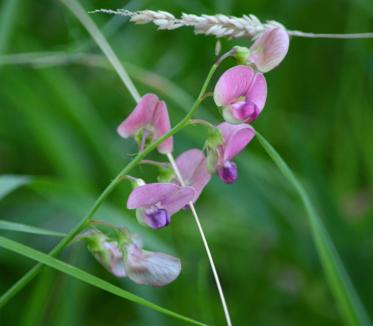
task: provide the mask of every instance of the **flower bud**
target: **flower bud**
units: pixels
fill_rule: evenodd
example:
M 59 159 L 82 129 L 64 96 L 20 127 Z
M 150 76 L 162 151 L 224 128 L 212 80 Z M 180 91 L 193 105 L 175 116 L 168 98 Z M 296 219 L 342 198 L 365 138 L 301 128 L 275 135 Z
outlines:
M 271 70 L 280 64 L 285 57 L 287 53 L 289 45 L 289 36 L 287 32 L 284 28 L 280 27 L 275 27 L 275 28 L 265 31 L 254 43 L 250 48 L 250 53 L 248 59 L 248 64 L 253 63 L 259 71 L 265 73 Z

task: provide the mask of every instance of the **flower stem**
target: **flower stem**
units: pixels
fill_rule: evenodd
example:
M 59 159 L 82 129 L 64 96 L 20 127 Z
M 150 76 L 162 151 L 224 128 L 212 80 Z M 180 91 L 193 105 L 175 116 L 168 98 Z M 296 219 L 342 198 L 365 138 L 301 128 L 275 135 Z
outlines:
M 224 294 L 213 258 L 205 235 L 201 224 L 194 205 L 193 202 L 189 202 L 189 206 L 198 228 L 203 243 L 207 254 L 216 284 L 219 294 L 223 308 L 226 320 L 228 326 L 232 325 L 228 308 L 226 302 Z M 168 152 L 167 156 L 174 171 L 181 185 L 186 186 L 183 179 L 177 166 L 172 154 Z

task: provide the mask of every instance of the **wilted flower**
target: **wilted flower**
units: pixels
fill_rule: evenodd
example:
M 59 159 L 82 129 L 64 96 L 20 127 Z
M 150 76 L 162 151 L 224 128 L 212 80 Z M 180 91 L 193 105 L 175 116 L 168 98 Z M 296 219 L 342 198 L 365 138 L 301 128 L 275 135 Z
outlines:
M 176 257 L 162 253 L 146 251 L 142 249 L 135 244 L 130 244 L 127 249 L 127 258 L 125 266 L 129 278 L 133 281 L 139 284 L 150 285 L 160 287 L 169 284 L 177 278 L 181 270 L 181 261 Z
M 176 164 L 179 170 L 184 182 L 186 186 L 190 186 L 194 188 L 195 192 L 193 202 L 197 200 L 201 193 L 203 189 L 207 184 L 210 180 L 212 178 L 207 169 L 207 165 L 205 155 L 201 150 L 197 149 L 191 149 L 184 152 L 178 156 L 176 160 Z M 178 183 L 177 179 L 174 180 Z
M 265 31 L 254 43 L 250 48 L 249 51 L 248 63 L 254 63 L 257 69 L 262 72 L 265 73 L 271 70 L 281 63 L 281 62 L 285 57 L 288 51 L 289 45 L 289 36 L 287 32 L 284 28 L 280 27 L 275 27 L 275 28 Z
M 134 189 L 130 195 L 127 202 L 127 209 L 136 209 L 137 217 L 140 223 L 144 223 L 152 228 L 157 229 L 167 226 L 171 220 L 171 216 L 181 209 L 191 201 L 192 201 L 195 195 L 195 190 L 191 187 L 184 187 L 171 183 L 153 183 L 140 186 Z
M 164 101 L 160 101 L 155 94 L 146 94 L 142 98 L 133 111 L 119 126 L 117 130 L 120 136 L 124 138 L 127 138 L 131 136 L 135 136 L 140 137 L 141 147 L 144 145 L 146 140 L 150 138 L 153 142 L 170 130 L 170 122 L 166 105 Z M 171 136 L 158 146 L 158 151 L 163 154 L 172 152 L 173 148 L 173 140 Z
M 123 255 L 122 251 L 118 247 L 118 243 L 109 239 L 105 234 L 97 230 L 90 230 L 80 235 L 78 238 L 86 241 L 88 249 L 101 264 L 104 267 L 110 272 L 117 277 L 125 277 L 126 273 L 124 267 Z
M 249 123 L 255 120 L 259 115 L 263 109 L 265 104 L 267 93 L 267 86 L 263 74 L 257 73 L 250 67 L 243 65 L 238 65 L 227 70 L 219 79 L 214 90 L 214 100 L 217 106 L 222 107 L 223 111 L 223 116 L 225 120 L 231 123 Z
M 228 183 L 234 183 L 238 176 L 237 165 L 232 161 L 234 157 L 240 153 L 252 139 L 255 135 L 254 129 L 250 126 L 246 124 L 235 125 L 224 122 L 217 126 L 220 130 L 223 136 L 224 142 L 215 148 L 209 149 L 209 155 L 208 159 L 209 165 L 209 170 L 216 171 L 223 182 Z
M 89 249 L 97 260 L 110 272 L 117 277 L 127 277 L 136 283 L 145 285 L 162 286 L 169 284 L 177 278 L 181 270 L 181 261 L 176 257 L 161 253 L 142 250 L 142 241 L 137 234 L 132 234 L 126 229 L 115 229 L 117 238 L 110 238 L 99 230 L 92 230 L 84 233 L 78 238 L 86 241 Z

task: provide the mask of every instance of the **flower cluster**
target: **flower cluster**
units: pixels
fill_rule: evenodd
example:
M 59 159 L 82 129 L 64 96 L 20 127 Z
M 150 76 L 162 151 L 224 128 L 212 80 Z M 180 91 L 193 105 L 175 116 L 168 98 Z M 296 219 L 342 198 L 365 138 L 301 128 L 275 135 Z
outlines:
M 284 58 L 288 50 L 289 40 L 287 32 L 282 27 L 275 27 L 264 32 L 249 48 L 235 47 L 230 53 L 240 63 L 224 72 L 215 86 L 213 98 L 225 121 L 216 126 L 202 120 L 202 124 L 209 127 L 209 135 L 203 150 L 197 149 L 190 149 L 179 155 L 174 164 L 171 158 L 170 164 L 152 161 L 161 168 L 159 182 L 146 184 L 143 180 L 126 176 L 133 181 L 134 188 L 127 200 L 127 208 L 136 210 L 138 222 L 153 229 L 160 229 L 170 224 L 172 215 L 196 201 L 214 173 L 226 184 L 234 183 L 238 177 L 238 169 L 234 159 L 250 142 L 255 137 L 255 130 L 249 125 L 258 118 L 265 105 L 267 94 L 267 84 L 263 74 L 277 66 Z M 112 240 L 102 233 L 93 230 L 80 236 L 88 242 L 89 249 L 104 267 L 118 277 L 127 276 L 136 283 L 160 286 L 169 283 L 179 275 L 180 263 L 177 258 L 162 254 L 143 251 L 140 243 L 127 231 L 121 233 L 120 240 Z M 153 94 L 146 94 L 141 99 L 133 111 L 119 126 L 117 130 L 122 138 L 134 137 L 141 152 L 149 141 L 154 142 L 167 133 L 171 129 L 166 103 Z M 170 136 L 158 145 L 158 151 L 169 158 L 173 150 L 173 140 Z

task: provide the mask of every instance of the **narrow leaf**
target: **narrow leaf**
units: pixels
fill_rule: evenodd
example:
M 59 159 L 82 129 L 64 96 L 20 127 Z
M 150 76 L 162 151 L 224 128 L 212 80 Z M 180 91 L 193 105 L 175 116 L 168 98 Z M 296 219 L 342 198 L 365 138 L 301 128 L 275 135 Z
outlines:
M 0 200 L 13 191 L 22 186 L 30 182 L 31 178 L 27 176 L 15 175 L 1 175 L 0 178 Z
M 0 246 L 8 250 L 12 251 L 41 263 L 80 280 L 81 281 L 108 292 L 128 300 L 148 307 L 157 311 L 181 320 L 197 325 L 207 325 L 189 318 L 164 308 L 120 288 L 108 282 L 97 277 L 82 270 L 34 249 L 9 239 L 0 236 Z
M 321 262 L 332 292 L 336 300 L 347 325 L 371 325 L 368 315 L 353 285 L 333 243 L 326 229 L 316 211 L 308 195 L 303 186 L 298 180 L 285 162 L 278 153 L 262 135 L 256 131 L 259 142 L 283 174 L 294 187 L 301 199 L 307 213 L 312 233 Z
M 62 237 L 66 236 L 66 234 L 59 232 L 44 229 L 36 227 L 9 221 L 0 220 L 0 230 L 6 230 L 20 232 L 34 234 L 50 236 Z

